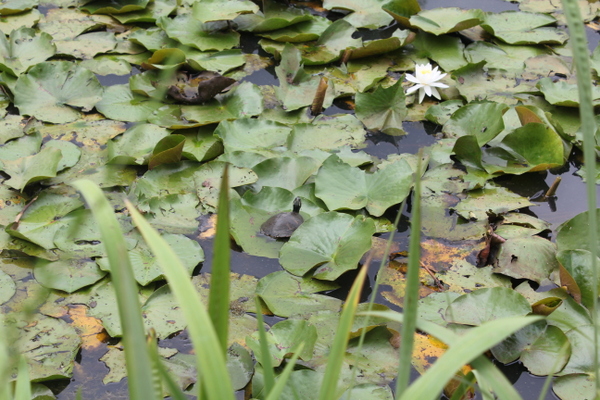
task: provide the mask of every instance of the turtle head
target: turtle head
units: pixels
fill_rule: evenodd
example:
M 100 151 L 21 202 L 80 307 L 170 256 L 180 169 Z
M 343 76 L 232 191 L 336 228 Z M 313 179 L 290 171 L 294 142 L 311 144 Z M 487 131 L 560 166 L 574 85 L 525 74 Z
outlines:
M 301 206 L 301 201 L 300 197 L 296 197 L 294 200 L 293 205 L 293 212 L 298 213 L 299 213 Z

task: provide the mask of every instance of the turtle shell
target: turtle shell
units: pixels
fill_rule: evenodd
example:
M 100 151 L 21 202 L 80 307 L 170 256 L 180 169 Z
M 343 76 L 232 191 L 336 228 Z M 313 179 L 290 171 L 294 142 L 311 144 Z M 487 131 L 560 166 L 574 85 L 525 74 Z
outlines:
M 294 202 L 294 211 L 290 212 L 285 212 L 274 215 L 261 225 L 261 232 L 266 235 L 275 238 L 289 238 L 293 233 L 304 221 L 303 217 L 299 214 L 300 204 L 300 200 L 298 197 Z

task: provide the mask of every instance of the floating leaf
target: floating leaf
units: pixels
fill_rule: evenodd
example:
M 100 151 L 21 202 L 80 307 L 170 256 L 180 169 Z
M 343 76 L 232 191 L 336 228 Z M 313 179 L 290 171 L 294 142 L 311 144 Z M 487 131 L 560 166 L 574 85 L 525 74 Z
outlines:
M 147 163 L 152 151 L 158 142 L 169 135 L 170 131 L 152 124 L 139 124 L 127 130 L 120 136 L 108 142 L 108 162 L 115 164 L 119 164 L 142 165 Z
M 272 121 L 263 119 L 244 118 L 231 121 L 222 121 L 216 129 L 214 133 L 220 137 L 228 152 L 239 150 L 244 151 L 260 150 L 262 149 L 269 150 L 285 145 L 291 130 L 288 126 Z
M 94 0 L 80 7 L 82 9 L 92 14 L 118 14 L 135 11 L 142 10 L 148 5 L 149 0 L 116 0 L 118 1 L 110 0 Z
M 28 28 L 22 27 L 11 32 L 9 39 L 4 36 L 0 36 L 0 70 L 8 72 L 17 77 L 31 67 L 53 56 L 56 51 L 56 46 L 52 41 L 52 37 L 43 31 L 37 36 L 35 30 Z
M 349 10 L 353 12 L 343 18 L 357 28 L 365 28 L 376 29 L 380 27 L 388 25 L 392 21 L 392 17 L 387 13 L 382 10 L 382 7 L 388 0 L 323 0 L 323 8 L 330 10 Z
M 534 205 L 528 199 L 518 195 L 502 187 L 487 187 L 479 190 L 470 191 L 467 198 L 460 201 L 453 209 L 461 215 L 465 219 L 487 220 L 489 215 L 494 214 L 499 214 Z
M 153 111 L 159 108 L 163 104 L 143 96 L 134 93 L 129 89 L 128 85 L 114 85 L 107 88 L 106 89 L 102 98 L 96 105 L 96 109 L 108 118 L 117 120 L 134 122 L 145 121 Z
M 5 303 L 12 298 L 16 291 L 16 287 L 15 283 L 12 279 L 11 276 L 0 270 L 0 305 Z
M 193 16 L 203 23 L 211 21 L 232 20 L 241 14 L 256 13 L 259 11 L 259 7 L 251 1 L 247 0 L 207 0 L 200 2 L 195 2 L 193 5 Z
M 37 281 L 44 286 L 48 288 L 57 289 L 68 293 L 72 293 L 86 286 L 92 285 L 104 277 L 108 273 L 99 269 L 95 261 L 88 259 L 71 259 L 65 258 L 60 260 L 51 262 L 41 261 L 37 264 L 34 270 L 34 275 Z
M 185 141 L 185 136 L 176 134 L 165 137 L 159 141 L 153 151 L 153 153 L 148 162 L 148 168 L 152 169 L 162 164 L 175 163 L 180 161 Z
M 102 97 L 102 88 L 96 77 L 88 70 L 66 61 L 57 61 L 39 63 L 29 70 L 27 74 L 21 75 L 17 81 L 15 96 L 15 104 L 22 114 L 34 116 L 39 119 L 54 123 L 61 123 L 73 121 L 81 117 L 82 113 L 74 108 L 80 108 L 84 111 L 90 111 Z
M 227 23 L 203 23 L 188 14 L 178 16 L 173 19 L 166 17 L 162 17 L 157 20 L 157 25 L 165 30 L 169 37 L 178 41 L 185 45 L 195 48 L 202 51 L 217 51 L 230 49 L 239 45 L 239 33 L 233 31 L 225 32 L 220 30 L 227 27 Z
M 18 190 L 23 190 L 28 184 L 56 176 L 59 163 L 62 157 L 62 153 L 58 148 L 46 147 L 35 155 L 21 158 L 14 160 L 7 160 L 2 162 L 4 172 L 8 174 L 11 178 L 5 182 L 5 184 Z
M 556 105 L 570 107 L 579 107 L 579 98 L 576 84 L 570 84 L 563 80 L 555 82 L 551 78 L 547 77 L 540 80 L 536 85 L 549 103 Z M 600 88 L 593 86 L 592 89 L 592 94 L 594 102 L 594 106 L 600 104 Z
M 493 102 L 472 102 L 457 110 L 444 125 L 443 130 L 446 134 L 452 137 L 458 136 L 471 135 L 477 137 L 477 142 L 479 146 L 483 146 L 495 137 L 499 133 L 504 130 L 504 122 L 502 116 L 509 109 L 506 105 Z
M 344 163 L 338 156 L 332 154 L 323 164 L 315 180 L 317 197 L 322 199 L 330 210 L 347 209 L 360 209 L 365 206 L 371 215 L 380 216 L 392 205 L 400 203 L 409 193 L 412 183 L 413 170 L 405 160 L 394 162 L 370 174 Z
M 312 275 L 316 278 L 326 280 L 334 280 L 347 271 L 358 267 L 358 263 L 364 254 L 371 247 L 371 237 L 375 232 L 374 221 L 359 215 L 355 217 L 345 214 L 334 212 L 327 212 L 315 216 L 304 222 L 292 235 L 287 243 L 281 248 L 280 257 L 280 262 L 284 268 L 292 274 L 302 276 L 316 267 Z
M 481 25 L 483 29 L 507 43 L 515 45 L 522 44 L 563 44 L 568 38 L 567 33 L 558 29 L 546 26 L 556 23 L 556 19 L 547 14 L 511 11 L 506 11 L 499 13 L 486 13 L 485 20 Z
M 0 4 L 0 15 L 10 15 L 17 14 L 23 11 L 29 10 L 38 5 L 39 1 L 37 0 L 3 0 Z
M 277 271 L 264 277 L 259 281 L 256 289 L 256 293 L 265 303 L 271 312 L 282 317 L 288 317 L 295 314 L 302 314 L 324 310 L 329 310 L 338 312 L 342 304 L 341 300 L 328 296 L 317 293 L 339 288 L 336 283 L 319 281 L 308 277 L 299 277 L 291 275 L 284 271 Z
M 438 8 L 430 10 L 422 10 L 417 14 L 410 17 L 410 24 L 432 34 L 439 35 L 467 29 L 482 23 L 486 15 L 482 11 L 477 9 L 465 10 L 455 7 L 449 7 L 447 8 Z
M 356 116 L 369 129 L 376 130 L 380 130 L 385 133 L 398 135 L 404 133 L 402 126 L 402 122 L 407 114 L 404 89 L 401 84 L 401 80 L 398 80 L 395 84 L 390 87 L 386 88 L 379 86 L 371 93 L 356 93 Z
M 262 34 L 259 35 L 268 39 L 280 42 L 292 43 L 305 42 L 313 40 L 317 40 L 320 36 L 331 23 L 328 19 L 322 17 L 314 16 L 311 20 L 300 22 L 291 26 L 273 31 L 260 33 Z
M 304 10 L 294 7 L 289 7 L 273 0 L 263 1 L 263 8 L 262 12 L 258 12 L 251 14 L 243 14 L 237 17 L 235 21 L 241 31 L 261 32 L 272 31 L 296 24 L 303 21 L 311 20 L 312 16 Z
M 366 133 L 361 123 L 353 115 L 347 115 L 325 116 L 320 116 L 310 123 L 302 123 L 294 124 L 289 140 L 288 146 L 290 150 L 297 152 L 310 149 L 333 150 L 345 146 L 357 147 L 364 142 Z

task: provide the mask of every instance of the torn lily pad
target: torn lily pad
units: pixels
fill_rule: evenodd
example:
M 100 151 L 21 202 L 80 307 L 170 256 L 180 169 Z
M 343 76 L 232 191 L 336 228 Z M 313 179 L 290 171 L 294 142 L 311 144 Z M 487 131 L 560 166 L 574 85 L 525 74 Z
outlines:
M 40 62 L 29 70 L 27 74 L 21 75 L 17 81 L 15 89 L 15 106 L 19 108 L 20 112 L 25 115 L 30 115 L 44 121 L 55 123 L 61 123 L 73 121 L 82 117 L 82 113 L 78 110 L 89 111 L 102 99 L 102 88 L 96 77 L 89 70 L 66 61 Z

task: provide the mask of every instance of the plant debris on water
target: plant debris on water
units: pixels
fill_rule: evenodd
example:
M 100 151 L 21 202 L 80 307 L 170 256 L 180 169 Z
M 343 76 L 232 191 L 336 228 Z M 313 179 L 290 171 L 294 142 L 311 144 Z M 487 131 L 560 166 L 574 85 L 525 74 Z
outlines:
M 540 314 L 548 318 L 523 328 L 490 351 L 502 364 L 519 360 L 533 375 L 554 375 L 553 392 L 562 400 L 592 398 L 594 390 L 592 319 L 593 289 L 586 214 L 573 215 L 556 229 L 527 210 L 537 204 L 503 186 L 498 179 L 560 168 L 582 147 L 576 83 L 562 9 L 550 1 L 518 1 L 518 11 L 492 12 L 446 7 L 422 10 L 417 0 L 341 0 L 305 1 L 189 0 L 82 1 L 78 0 L 0 0 L 0 169 L 0 249 L 0 301 L 4 324 L 14 327 L 12 347 L 27 358 L 36 396 L 55 396 L 43 383 L 72 378 L 78 352 L 100 348 L 102 335 L 111 337 L 111 347 L 100 357 L 110 371 L 97 379 L 106 384 L 125 378 L 124 358 L 117 343 L 122 334 L 107 258 L 96 222 L 71 183 L 83 177 L 101 186 L 114 208 L 125 238 L 146 326 L 163 340 L 185 328 L 184 319 L 158 265 L 123 205 L 127 198 L 177 253 L 203 300 L 207 300 L 210 274 L 196 268 L 205 260 L 202 245 L 211 235 L 209 215 L 217 212 L 219 191 L 230 190 L 231 234 L 236 246 L 248 255 L 277 259 L 282 267 L 259 278 L 238 272 L 231 274 L 230 344 L 238 355 L 250 349 L 260 363 L 256 311 L 283 318 L 268 331 L 273 366 L 280 365 L 300 340 L 305 342 L 298 361 L 305 367 L 292 373 L 290 380 L 303 399 L 315 398 L 314 387 L 322 380 L 342 301 L 327 294 L 341 287 L 345 273 L 357 269 L 368 250 L 382 249 L 380 235 L 394 230 L 392 210 L 410 196 L 415 177 L 422 182 L 422 263 L 419 312 L 422 319 L 463 331 L 500 317 Z M 356 369 L 356 398 L 392 399 L 390 383 L 396 376 L 398 325 L 372 318 L 368 327 L 353 331 L 340 381 L 340 391 L 349 389 Z M 406 121 L 426 121 L 439 127 L 435 142 L 424 148 L 421 171 L 416 154 L 400 153 L 380 159 L 364 151 L 368 134 L 406 135 Z M 383 296 L 391 306 L 402 306 L 405 289 L 405 264 L 394 257 L 378 274 Z M 172 348 L 158 348 L 182 389 L 191 385 L 196 377 L 194 357 Z M 446 348 L 430 335 L 416 334 L 413 366 L 422 373 Z M 238 390 L 252 380 L 258 394 L 263 378 L 249 357 L 239 359 L 232 378 Z M 590 29 L 597 29 L 600 3 L 582 2 L 581 10 Z M 591 53 L 594 79 L 600 74 L 600 48 Z M 253 84 L 263 72 L 277 76 L 274 84 Z M 226 163 L 229 167 L 229 187 L 219 187 Z M 359 330 L 367 329 L 361 353 L 357 353 Z M 117 79 L 121 83 L 103 87 L 106 78 Z M 254 297 L 259 296 L 264 309 L 255 310 Z M 600 89 L 594 88 L 594 102 L 600 105 Z M 352 111 L 339 113 L 343 101 Z M 244 49 L 254 40 L 259 50 Z

